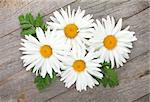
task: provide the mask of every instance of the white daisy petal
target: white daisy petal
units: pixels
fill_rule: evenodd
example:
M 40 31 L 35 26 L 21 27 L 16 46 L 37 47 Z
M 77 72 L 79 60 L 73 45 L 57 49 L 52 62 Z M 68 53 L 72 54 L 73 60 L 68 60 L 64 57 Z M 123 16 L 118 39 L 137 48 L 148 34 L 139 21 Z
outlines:
M 46 67 L 46 62 L 44 62 L 41 69 L 41 73 L 40 73 L 43 78 L 45 78 L 47 70 L 46 69 L 47 65 Z
M 37 27 L 36 30 L 36 35 L 39 41 L 43 43 L 44 43 L 46 39 L 45 40 L 45 35 L 43 31 L 40 27 Z
M 109 56 L 111 63 L 111 67 L 114 68 L 115 64 L 114 60 L 114 56 L 112 52 L 111 53 L 110 51 Z
M 44 62 L 44 59 L 40 58 L 41 59 L 39 63 L 37 63 L 33 69 L 33 73 L 34 73 L 37 71 L 38 72 L 39 70 L 42 66 Z M 37 74 L 39 73 L 36 73 Z
M 68 21 L 69 23 L 68 18 L 69 20 L 67 12 L 65 12 L 65 10 L 61 8 L 61 10 L 60 11 L 64 19 L 64 22 L 68 23 Z
M 122 26 L 122 18 L 120 18 L 118 22 L 112 32 L 112 34 L 115 34 L 121 30 Z
M 103 74 L 96 71 L 88 70 L 88 71 L 91 75 L 95 76 L 100 79 L 102 79 L 103 75 Z
M 101 23 L 97 18 L 96 21 L 99 28 L 97 29 L 100 29 L 101 33 L 104 34 L 105 34 L 105 30 Z
M 71 14 L 71 10 L 69 5 L 68 8 L 68 17 L 71 18 L 72 17 Z
M 70 74 L 72 74 L 71 71 L 72 73 L 71 68 L 66 68 L 66 70 L 64 71 L 62 71 L 61 77 L 63 77 L 59 80 L 61 81 L 65 80 L 68 76 L 69 77 Z
M 87 79 L 87 85 L 91 88 L 93 88 L 94 84 L 92 76 L 91 76 L 87 73 L 85 73 L 85 75 Z
M 81 75 L 79 74 L 77 78 L 76 85 L 76 89 L 81 92 L 82 88 L 81 90 Z
M 113 30 L 115 26 L 115 22 L 114 17 L 111 17 L 111 21 L 112 29 Z
M 50 15 L 50 19 L 54 22 L 55 22 L 59 23 L 55 17 L 51 16 Z
M 53 73 L 52 75 L 53 71 L 51 65 L 50 67 L 51 62 L 49 62 L 48 58 L 45 63 L 46 63 L 46 68 L 47 72 L 50 76 L 52 79 L 53 75 Z
M 72 73 L 72 75 L 71 73 L 69 77 L 67 77 L 68 79 L 68 83 L 66 83 L 66 87 L 68 88 L 73 84 L 74 84 L 77 78 L 77 73 Z
M 127 26 L 124 30 L 124 31 L 128 31 L 130 27 L 131 26 Z
M 63 18 L 59 12 L 57 11 L 56 11 L 53 13 L 55 17 L 58 21 L 60 24 L 64 25 Z

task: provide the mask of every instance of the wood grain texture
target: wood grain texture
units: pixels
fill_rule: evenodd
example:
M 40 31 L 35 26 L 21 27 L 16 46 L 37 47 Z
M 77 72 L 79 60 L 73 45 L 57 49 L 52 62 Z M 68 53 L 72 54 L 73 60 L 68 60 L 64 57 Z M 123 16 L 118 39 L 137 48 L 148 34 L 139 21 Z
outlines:
M 0 3 L 0 64 L 0 102 L 17 102 L 15 101 L 22 102 L 131 102 L 140 98 L 141 97 L 150 93 L 150 67 L 149 63 L 150 59 L 149 57 L 150 53 L 150 24 L 149 20 L 150 16 L 149 14 L 150 10 L 149 0 L 88 0 L 77 0 L 75 3 L 74 0 L 28 0 L 2 0 Z M 105 17 L 108 15 L 114 16 L 118 20 L 121 16 L 123 19 L 123 28 L 130 24 L 131 30 L 136 32 L 136 35 L 138 40 L 134 43 L 134 47 L 130 55 L 130 58 L 126 64 L 121 68 L 117 70 L 119 75 L 120 81 L 120 86 L 111 89 L 109 88 L 104 88 L 100 86 L 93 89 L 89 89 L 88 91 L 79 93 L 75 90 L 74 85 L 71 89 L 66 89 L 63 84 L 59 79 L 49 87 L 41 92 L 37 90 L 33 82 L 35 75 L 30 72 L 26 72 L 22 66 L 22 62 L 20 59 L 21 53 L 17 50 L 20 46 L 20 41 L 21 37 L 20 35 L 20 30 L 17 17 L 21 14 L 30 11 L 35 15 L 40 11 L 43 12 L 44 20 L 49 20 L 49 16 L 52 15 L 53 11 L 70 3 L 71 8 L 76 8 L 80 5 L 82 9 L 86 9 L 86 13 L 94 14 L 93 15 L 95 19 L 101 19 L 101 17 Z
M 139 98 L 140 99 L 138 99 L 132 102 L 150 102 L 150 94 L 148 94 L 144 96 Z

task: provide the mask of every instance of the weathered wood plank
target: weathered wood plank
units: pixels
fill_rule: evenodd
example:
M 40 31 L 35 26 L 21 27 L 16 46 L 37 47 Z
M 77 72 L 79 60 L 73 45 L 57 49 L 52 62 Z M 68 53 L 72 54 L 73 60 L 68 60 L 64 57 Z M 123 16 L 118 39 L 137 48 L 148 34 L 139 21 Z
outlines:
M 125 19 L 136 14 L 136 13 L 140 13 L 138 12 L 142 11 L 150 6 L 150 4 L 149 6 L 150 0 L 110 0 L 112 1 L 106 0 L 86 0 L 86 2 L 77 2 L 73 4 L 72 5 L 74 9 L 74 7 L 76 8 L 77 6 L 81 6 L 82 9 L 86 9 L 88 12 L 86 13 L 94 14 L 94 18 L 97 19 L 102 18 L 100 17 L 105 17 L 107 15 L 111 15 L 118 19 L 119 18 L 125 18 Z
M 42 13 L 42 15 L 46 15 L 49 14 L 55 10 L 66 5 L 75 1 L 76 0 L 4 0 L 0 1 L 0 29 L 1 27 L 0 32 L 0 37 L 10 34 L 15 31 L 20 28 L 17 17 L 23 13 L 30 12 L 32 12 L 33 15 L 37 15 L 38 12 Z
M 134 49 L 132 49 L 131 57 L 130 58 L 131 62 L 128 62 L 123 68 L 118 70 L 121 82 L 119 86 L 113 89 L 105 89 L 101 87 L 97 87 L 92 90 L 87 91 L 80 94 L 73 89 L 65 89 L 63 83 L 58 81 L 45 90 L 40 92 L 36 89 L 34 83 L 33 84 L 34 74 L 27 72 L 22 67 L 20 57 L 20 53 L 17 49 L 21 46 L 19 45 L 21 37 L 19 35 L 20 29 L 17 30 L 5 36 L 0 38 L 0 76 L 0 95 L 2 102 L 9 101 L 14 101 L 18 100 L 30 102 L 42 102 L 48 100 L 54 102 L 62 102 L 64 101 L 69 102 L 73 100 L 74 102 L 84 100 L 88 102 L 94 101 L 99 102 L 100 98 L 104 102 L 108 102 L 114 98 L 120 102 L 125 102 L 119 100 L 123 99 L 127 100 L 127 97 L 129 97 L 129 102 L 146 94 L 150 91 L 146 90 L 149 84 L 148 82 L 150 77 L 146 74 L 148 69 L 148 58 L 149 57 L 148 50 L 148 44 L 149 38 L 148 40 L 149 30 L 149 22 L 147 22 L 149 15 L 149 6 L 147 1 L 141 2 L 141 0 L 130 0 L 132 1 L 122 0 L 117 2 L 115 1 L 106 1 L 108 0 L 100 1 L 99 0 L 91 1 L 90 0 L 86 2 L 73 3 L 71 8 L 76 8 L 80 5 L 84 10 L 84 8 L 88 11 L 85 13 L 93 13 L 95 18 L 105 17 L 109 13 L 118 19 L 119 17 L 123 17 L 124 21 L 124 25 L 131 25 L 131 30 L 135 31 L 137 36 L 138 40 L 134 45 Z M 49 20 L 49 14 L 45 16 L 45 20 Z M 114 93 L 115 97 L 111 96 L 112 93 Z M 65 98 L 69 95 L 69 100 Z M 128 10 L 129 7 L 134 8 Z M 134 95 L 135 92 L 140 93 Z M 91 100 L 89 97 L 91 94 Z M 105 95 L 105 98 L 101 97 Z M 108 94 L 110 97 L 106 97 Z M 147 62 L 145 65 L 144 61 Z M 17 19 L 16 17 L 12 19 Z M 6 35 L 2 34 L 0 35 Z M 143 67 L 143 69 L 140 68 Z

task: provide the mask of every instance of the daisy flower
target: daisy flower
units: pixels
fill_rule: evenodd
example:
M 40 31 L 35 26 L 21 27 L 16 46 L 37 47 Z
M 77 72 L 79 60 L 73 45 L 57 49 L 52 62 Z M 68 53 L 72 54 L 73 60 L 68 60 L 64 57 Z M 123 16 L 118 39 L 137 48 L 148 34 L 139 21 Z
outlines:
M 76 46 L 79 46 L 85 49 L 86 49 L 85 44 L 89 43 L 88 42 L 87 37 L 88 39 L 92 37 L 91 31 L 93 26 L 93 22 L 92 15 L 85 15 L 85 10 L 82 11 L 79 6 L 78 10 L 77 8 L 77 12 L 74 8 L 71 12 L 70 6 L 67 7 L 69 8 L 65 10 L 61 8 L 60 12 L 56 11 L 53 14 L 55 15 L 50 17 L 51 21 L 46 23 L 53 29 L 56 29 L 57 32 L 56 33 L 62 40 L 63 38 L 64 44 L 65 42 L 66 47 L 68 50 L 72 49 L 76 49 Z
M 65 87 L 69 88 L 69 87 L 75 83 L 76 83 L 76 89 L 81 92 L 81 90 L 86 90 L 86 88 L 87 86 L 91 88 L 94 88 L 92 87 L 99 84 L 97 80 L 93 77 L 96 77 L 100 79 L 102 79 L 103 75 L 101 72 L 101 70 L 102 69 L 98 68 L 102 66 L 99 64 L 101 62 L 100 59 L 94 59 L 98 57 L 97 56 L 94 52 L 91 51 L 86 54 L 86 51 L 82 50 L 77 49 L 79 50 L 77 51 L 73 51 L 69 54 L 66 56 L 65 57 L 65 61 L 63 57 L 61 58 L 60 58 L 64 66 L 64 67 L 60 68 L 62 69 L 61 78 L 60 80 L 64 82 L 65 83 Z
M 98 52 L 102 61 L 110 61 L 113 68 L 115 64 L 116 65 L 118 69 L 119 66 L 123 66 L 123 65 L 129 57 L 130 49 L 131 48 L 133 47 L 132 42 L 138 39 L 134 36 L 135 32 L 128 31 L 129 27 L 129 26 L 122 30 L 122 21 L 121 17 L 115 26 L 115 21 L 113 17 L 107 16 L 107 19 L 102 18 L 102 25 L 101 22 L 98 20 L 96 20 L 96 24 L 94 26 L 95 31 L 94 29 L 93 31 L 94 37 L 89 41 L 92 43 L 90 49 L 98 50 Z
M 49 77 L 53 77 L 53 73 L 52 75 L 53 70 L 58 73 L 60 73 L 60 69 L 61 63 L 56 56 L 60 54 L 62 54 L 64 45 L 63 44 L 59 38 L 54 36 L 56 35 L 52 32 L 51 33 L 49 28 L 45 33 L 44 33 L 42 29 L 38 27 L 37 29 L 36 27 L 36 35 L 37 39 L 31 35 L 25 36 L 25 39 L 20 39 L 24 42 L 20 44 L 24 47 L 21 47 L 20 50 L 22 50 L 23 57 L 22 55 L 21 59 L 23 60 L 24 68 L 26 65 L 26 70 L 31 70 L 29 69 L 33 68 L 33 73 L 37 72 L 36 73 L 37 76 L 38 74 L 38 73 L 44 78 L 47 73 L 51 76 Z M 56 41 L 57 39 L 57 43 Z

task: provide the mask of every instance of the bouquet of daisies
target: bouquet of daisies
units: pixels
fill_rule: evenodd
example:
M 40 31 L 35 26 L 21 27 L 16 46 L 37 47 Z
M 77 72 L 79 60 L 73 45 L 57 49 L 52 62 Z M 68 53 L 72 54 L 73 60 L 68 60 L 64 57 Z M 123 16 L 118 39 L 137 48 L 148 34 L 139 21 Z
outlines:
M 55 11 L 51 17 L 50 15 L 50 20 L 44 23 L 40 14 L 35 18 L 29 12 L 28 14 L 19 16 L 19 19 L 22 30 L 21 34 L 25 36 L 25 38 L 20 40 L 23 42 L 21 43 L 22 47 L 20 49 L 23 55 L 21 58 L 23 60 L 23 64 L 27 71 L 31 69 L 33 73 L 36 73 L 35 83 L 39 89 L 42 89 L 49 85 L 56 77 L 60 77 L 60 81 L 64 81 L 65 87 L 70 88 L 74 83 L 76 88 L 79 91 L 83 90 L 87 90 L 87 87 L 93 88 L 96 85 L 102 84 L 105 88 L 108 84 L 111 88 L 119 84 L 117 75 L 114 67 L 118 68 L 124 64 L 129 57 L 130 50 L 133 46 L 132 42 L 137 40 L 133 32 L 129 31 L 129 26 L 122 30 L 122 19 L 120 18 L 116 24 L 114 17 L 107 16 L 107 19 L 103 18 L 99 21 L 98 19 L 94 20 L 91 14 L 85 15 L 85 10 L 81 10 L 80 7 L 76 10 L 75 9 L 71 10 L 69 5 L 67 9 L 60 8 L 60 11 Z

